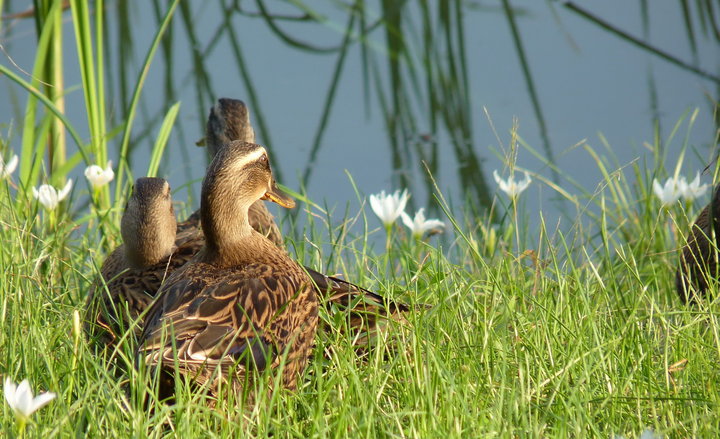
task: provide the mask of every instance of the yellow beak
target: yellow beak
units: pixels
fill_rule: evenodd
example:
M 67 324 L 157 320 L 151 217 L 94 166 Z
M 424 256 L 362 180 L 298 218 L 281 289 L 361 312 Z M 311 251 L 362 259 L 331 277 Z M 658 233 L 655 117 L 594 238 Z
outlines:
M 276 184 L 274 179 L 271 184 L 271 188 L 266 192 L 262 198 L 264 200 L 268 200 L 274 202 L 279 205 L 286 208 L 295 208 L 295 201 L 287 195 L 280 191 Z

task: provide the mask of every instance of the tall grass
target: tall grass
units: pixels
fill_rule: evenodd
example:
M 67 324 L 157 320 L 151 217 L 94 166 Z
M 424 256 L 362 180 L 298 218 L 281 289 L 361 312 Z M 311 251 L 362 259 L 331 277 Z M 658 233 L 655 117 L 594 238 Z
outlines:
M 28 431 L 31 436 L 195 437 L 200 436 L 347 437 L 610 436 L 618 433 L 633 438 L 646 428 L 668 436 L 714 437 L 720 430 L 718 410 L 720 344 L 717 301 L 706 301 L 695 307 L 682 307 L 672 288 L 676 249 L 701 202 L 663 207 L 650 191 L 651 180 L 686 171 L 663 161 L 618 166 L 589 143 L 583 146 L 605 176 L 596 190 L 566 189 L 577 209 L 576 228 L 566 230 L 541 222 L 537 233 L 521 233 L 522 203 L 497 226 L 489 226 L 488 215 L 475 224 L 464 221 L 456 206 L 443 204 L 456 238 L 414 240 L 396 224 L 389 252 L 373 243 L 385 233 L 370 211 L 347 212 L 337 223 L 318 206 L 308 202 L 305 238 L 287 237 L 297 259 L 328 270 L 342 270 L 347 277 L 392 298 L 414 304 L 432 304 L 407 315 L 407 322 L 389 325 L 364 356 L 358 357 L 337 316 L 323 311 L 322 317 L 335 329 L 317 336 L 314 356 L 298 391 L 262 395 L 254 407 L 246 407 L 231 395 L 210 408 L 202 395 L 180 388 L 175 406 L 154 401 L 151 379 L 133 368 L 133 339 L 122 344 L 113 363 L 99 356 L 84 340 L 72 316 L 82 310 L 86 291 L 98 268 L 86 252 L 96 244 L 96 236 L 72 234 L 75 221 L 60 221 L 54 231 L 42 227 L 43 216 L 22 213 L 12 200 L 10 182 L 3 183 L 6 196 L 1 197 L 0 316 L 5 324 L 0 332 L 1 374 L 17 380 L 29 377 L 34 388 L 58 392 L 58 398 L 35 415 Z M 683 132 L 692 126 L 690 117 L 678 123 L 677 135 L 652 145 L 685 144 Z M 15 418 L 6 405 L 0 413 L 0 428 L 13 435 Z M 495 204 L 512 207 L 501 193 Z M 317 251 L 327 243 L 334 249 L 330 254 Z

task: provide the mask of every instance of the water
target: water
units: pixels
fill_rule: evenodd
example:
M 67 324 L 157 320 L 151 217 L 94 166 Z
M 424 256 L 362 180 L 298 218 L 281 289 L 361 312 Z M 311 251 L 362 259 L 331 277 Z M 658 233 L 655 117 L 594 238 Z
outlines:
M 360 206 L 348 173 L 363 195 L 399 188 L 401 177 L 409 177 L 414 209 L 428 205 L 438 213 L 419 161 L 419 151 L 430 151 L 436 141 L 439 161 L 435 177 L 442 191 L 460 212 L 467 191 L 470 204 L 481 204 L 459 175 L 460 165 L 448 131 L 441 123 L 432 136 L 432 118 L 420 98 L 410 103 L 418 125 L 400 137 L 399 148 L 406 156 L 399 170 L 392 165 L 390 139 L 376 89 L 366 89 L 360 45 L 355 41 L 349 50 L 316 161 L 309 165 L 308 159 L 321 117 L 338 54 L 315 54 L 293 48 L 282 42 L 261 18 L 234 14 L 231 18 L 257 98 L 255 103 L 249 101 L 249 87 L 240 74 L 227 33 L 204 59 L 213 96 L 239 98 L 249 102 L 259 141 L 273 148 L 272 161 L 285 186 L 298 190 L 307 167 L 314 168 L 305 190 L 317 203 L 335 206 L 339 215 L 349 203 L 352 213 Z M 579 17 L 557 2 L 515 1 L 516 19 L 544 117 L 554 159 L 562 174 L 557 183 L 574 194 L 569 178 L 591 192 L 603 178 L 591 156 L 579 145 L 584 142 L 601 151 L 600 132 L 607 139 L 621 166 L 639 158 L 652 160 L 647 144 L 653 143 L 654 119 L 657 115 L 663 139 L 687 110 L 700 109 L 688 140 L 693 150 L 681 173 L 690 177 L 703 168 L 714 147 L 716 133 L 710 96 L 717 100 L 717 84 L 652 55 Z M 498 3 L 465 1 L 463 20 L 468 72 L 471 138 L 464 140 L 482 164 L 483 178 L 492 192 L 496 189 L 491 172 L 496 169 L 505 175 L 511 126 L 518 119 L 518 134 L 535 150 L 543 153 L 543 141 L 507 20 Z M 146 129 L 151 135 L 137 140 L 131 166 L 136 176 L 142 175 L 164 111 L 171 105 L 166 94 L 166 71 L 171 71 L 176 95 L 182 106 L 161 172 L 177 189 L 190 181 L 195 195 L 204 171 L 205 151 L 193 145 L 200 137 L 212 98 L 198 98 L 190 43 L 178 9 L 173 24 L 172 66 L 160 53 L 152 65 L 141 103 L 143 117 L 135 122 L 134 134 Z M 697 32 L 697 55 L 692 54 L 677 0 L 653 0 L 647 28 L 644 32 L 640 5 L 625 0 L 575 2 L 619 28 L 699 68 L 717 74 L 720 61 L 718 42 Z M 542 180 L 552 181 L 554 177 L 546 162 L 521 147 L 516 164 L 535 175 L 534 184 L 522 195 L 531 223 L 537 225 L 540 211 L 551 224 L 560 216 L 556 192 Z M 318 10 L 327 17 L 326 24 L 279 22 L 283 30 L 296 39 L 324 48 L 341 43 L 347 15 L 332 4 Z M 68 11 L 65 26 L 66 83 L 69 90 L 67 109 L 79 132 L 87 138 L 84 106 L 76 60 L 72 25 Z M 132 5 L 131 30 L 134 58 L 122 60 L 134 78 L 158 25 L 150 2 Z M 31 19 L 4 23 L 3 45 L 16 64 L 31 72 L 36 41 Z M 225 16 L 217 4 L 192 3 L 192 27 L 203 49 Z M 20 120 L 27 94 L 5 78 L 0 78 L 0 88 L 5 96 L 0 103 L 0 121 Z M 390 89 L 383 27 L 370 34 L 369 48 L 386 92 Z M 114 64 L 111 111 L 120 115 L 117 50 L 110 51 Z M 117 48 L 116 3 L 107 4 L 110 47 Z M 686 128 L 667 149 L 667 169 L 672 172 Z M 297 16 L 298 10 L 288 5 L 271 4 L 273 13 Z M 257 127 L 261 114 L 269 131 L 265 136 Z M 19 152 L 20 139 L 15 136 L 10 146 Z M 651 94 L 657 95 L 657 109 L 652 104 Z M 14 13 L 25 5 L 12 5 Z M 377 15 L 380 7 L 370 2 Z M 420 15 L 411 15 L 417 24 Z M 508 203 L 499 193 L 500 203 Z

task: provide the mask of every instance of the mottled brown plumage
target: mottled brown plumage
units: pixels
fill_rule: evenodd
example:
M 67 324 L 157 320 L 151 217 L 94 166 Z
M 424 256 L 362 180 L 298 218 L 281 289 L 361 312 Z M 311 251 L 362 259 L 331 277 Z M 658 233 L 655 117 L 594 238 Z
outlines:
M 680 254 L 680 263 L 676 275 L 676 285 L 679 296 L 683 303 L 695 303 L 697 299 L 705 296 L 707 292 L 709 281 L 718 277 L 718 266 L 717 253 L 720 248 L 720 184 L 715 189 L 710 203 L 701 212 L 692 225 L 687 241 Z
M 106 259 L 101 268 L 102 282 L 98 282 L 91 288 L 86 305 L 86 332 L 103 345 L 111 345 L 127 330 L 132 327 L 135 334 L 139 335 L 141 328 L 139 317 L 152 301 L 163 280 L 173 271 L 187 261 L 197 252 L 196 236 L 176 238 L 176 225 L 169 185 L 163 178 L 139 178 L 127 203 L 121 222 L 121 232 L 124 243 L 113 251 Z
M 338 278 L 322 274 L 308 267 L 304 267 L 316 285 L 321 301 L 328 307 L 335 307 L 345 314 L 349 335 L 360 349 L 364 349 L 368 339 L 367 335 L 372 333 L 389 318 L 403 321 L 402 314 L 410 309 L 407 305 L 387 300 L 380 295 Z M 234 140 L 241 140 L 252 143 L 255 139 L 255 134 L 250 121 L 249 110 L 243 101 L 229 98 L 221 98 L 211 110 L 206 125 L 206 136 L 204 141 L 212 157 L 226 144 Z M 266 236 L 280 248 L 284 248 L 283 238 L 271 214 L 262 200 L 258 200 L 250 206 L 248 217 L 251 226 L 260 233 Z M 202 231 L 199 226 L 200 220 L 199 212 L 195 212 L 188 220 L 178 225 L 178 235 L 196 230 L 199 237 L 195 242 L 202 243 Z M 332 328 L 324 327 L 328 332 Z
M 222 381 L 238 392 L 245 390 L 246 380 L 252 380 L 255 375 L 252 370 L 276 369 L 282 362 L 282 385 L 291 389 L 295 387 L 311 353 L 318 322 L 318 300 L 310 279 L 303 269 L 281 249 L 251 227 L 248 220 L 248 211 L 251 204 L 261 198 L 266 198 L 288 207 L 292 203 L 277 192 L 264 147 L 236 140 L 220 149 L 210 165 L 203 183 L 200 216 L 206 243 L 193 259 L 173 273 L 160 288 L 157 300 L 148 311 L 145 328 L 140 341 L 139 353 L 151 367 L 158 369 L 166 376 L 177 372 L 198 384 L 207 384 L 212 393 Z M 172 395 L 171 382 L 161 381 L 161 395 Z

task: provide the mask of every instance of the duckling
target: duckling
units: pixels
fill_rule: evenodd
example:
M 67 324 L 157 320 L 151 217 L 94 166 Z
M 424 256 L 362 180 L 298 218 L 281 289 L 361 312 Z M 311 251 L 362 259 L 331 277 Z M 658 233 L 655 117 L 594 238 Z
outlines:
M 326 275 L 306 266 L 306 270 L 317 287 L 317 292 L 321 297 L 321 301 L 329 308 L 335 306 L 346 314 L 349 333 L 357 347 L 362 349 L 367 342 L 366 334 L 371 334 L 384 322 L 389 318 L 400 321 L 404 320 L 402 314 L 411 310 L 407 305 L 386 300 L 383 296 L 336 277 Z M 203 142 L 207 147 L 212 158 L 230 141 L 239 140 L 254 143 L 255 133 L 250 120 L 249 110 L 243 101 L 229 98 L 220 98 L 210 111 L 206 125 L 206 135 Z M 279 247 L 284 248 L 283 238 L 272 216 L 263 201 L 256 201 L 250 207 L 248 217 L 251 227 L 267 237 Z M 199 226 L 199 212 L 195 212 L 188 220 L 178 226 L 178 234 L 188 233 L 193 227 L 201 234 Z M 329 331 L 330 327 L 322 328 Z
M 716 279 L 718 275 L 718 266 L 717 253 L 720 248 L 720 184 L 715 189 L 710 203 L 704 208 L 693 223 L 686 245 L 682 248 L 679 267 L 676 273 L 676 286 L 679 297 L 683 303 L 695 303 L 697 299 L 705 296 L 710 279 Z
M 265 149 L 261 146 L 241 141 L 234 141 L 218 150 L 209 167 L 202 185 L 200 216 L 206 242 L 194 258 L 177 270 L 163 283 L 156 300 L 149 310 L 137 353 L 150 367 L 161 371 L 161 376 L 169 377 L 176 371 L 198 385 L 207 385 L 210 392 L 215 394 L 219 383 L 228 383 L 235 392 L 246 391 L 245 380 L 253 380 L 254 372 L 277 368 L 282 363 L 282 385 L 290 390 L 295 388 L 311 354 L 318 323 L 318 298 L 306 271 L 266 237 L 252 228 L 248 218 L 250 205 L 260 199 L 267 199 L 289 209 L 295 204 L 277 189 Z M 172 395 L 173 380 L 161 379 L 160 395 Z
M 133 330 L 136 336 L 140 334 L 139 317 L 153 299 L 160 285 L 167 275 L 186 262 L 195 252 L 196 244 L 191 240 L 182 241 L 176 246 L 176 223 L 169 183 L 162 178 L 138 178 L 136 182 L 121 219 L 121 234 L 124 242 L 107 257 L 100 270 L 104 285 L 98 283 L 91 288 L 86 304 L 86 332 L 103 345 L 112 345 L 118 337 L 135 323 Z

